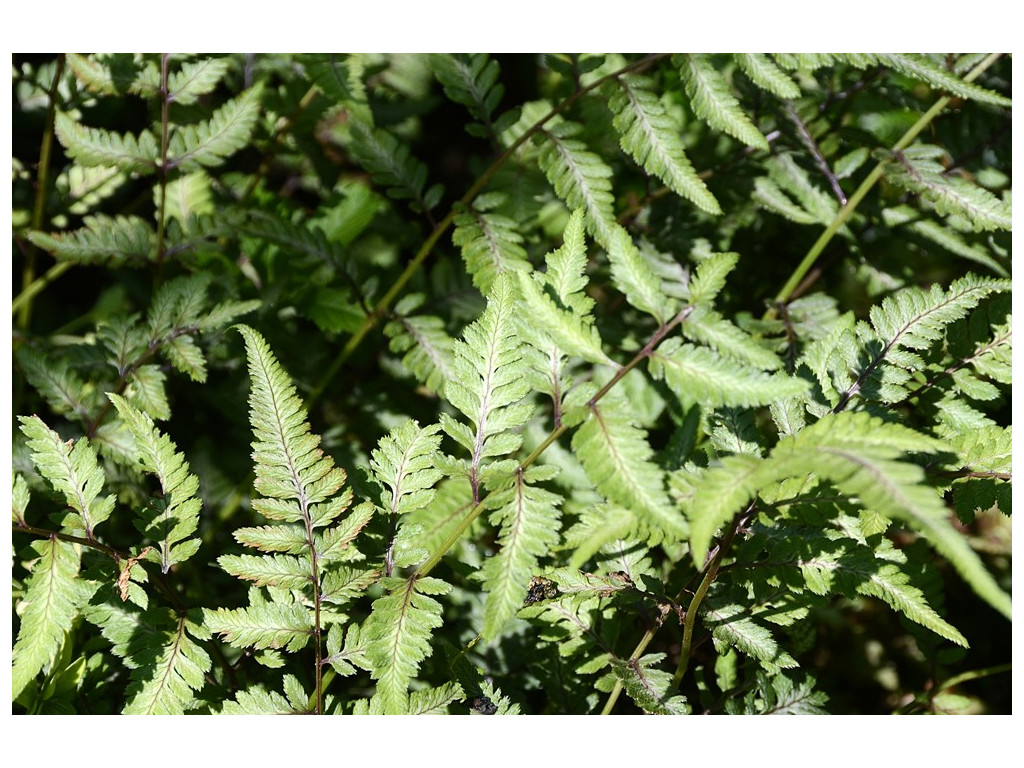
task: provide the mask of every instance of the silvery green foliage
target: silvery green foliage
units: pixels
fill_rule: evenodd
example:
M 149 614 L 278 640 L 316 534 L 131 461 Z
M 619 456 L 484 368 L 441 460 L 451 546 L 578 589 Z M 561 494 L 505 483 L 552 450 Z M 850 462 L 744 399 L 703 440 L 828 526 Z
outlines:
M 842 704 L 834 662 L 816 645 L 836 625 L 861 654 L 880 626 L 926 661 L 936 684 L 974 667 L 974 631 L 947 610 L 947 592 L 992 624 L 1011 617 L 1008 535 L 1012 480 L 1011 211 L 1006 66 L 983 77 L 991 57 L 912 54 L 546 54 L 509 73 L 513 59 L 480 54 L 66 55 L 60 67 L 26 64 L 14 73 L 19 116 L 51 106 L 52 182 L 34 175 L 38 158 L 14 158 L 16 252 L 57 261 L 30 267 L 15 301 L 17 418 L 12 514 L 16 535 L 12 701 L 23 712 L 414 714 L 643 713 L 819 714 Z M 776 292 L 817 238 L 827 246 L 795 291 Z M 40 319 L 41 302 L 55 291 L 87 306 Z M 933 102 L 962 99 L 940 124 L 923 119 Z M 127 128 L 110 120 L 129 104 L 147 117 Z M 538 82 L 528 98 L 514 85 L 525 71 Z

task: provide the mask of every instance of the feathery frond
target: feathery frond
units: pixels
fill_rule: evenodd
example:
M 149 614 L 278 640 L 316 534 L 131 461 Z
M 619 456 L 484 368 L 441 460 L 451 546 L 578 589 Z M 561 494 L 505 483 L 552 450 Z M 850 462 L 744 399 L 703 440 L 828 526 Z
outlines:
M 686 156 L 679 129 L 665 110 L 653 89 L 653 82 L 648 78 L 640 76 L 624 76 L 616 80 L 607 106 L 614 113 L 613 123 L 619 134 L 622 148 L 652 175 L 658 177 L 677 194 L 689 200 L 707 213 L 718 214 L 722 212 L 720 206 Z
M 109 398 L 135 438 L 137 452 L 143 469 L 157 477 L 161 485 L 162 497 L 156 500 L 152 507 L 141 512 L 141 529 L 145 537 L 158 543 L 158 551 L 152 553 L 153 561 L 159 563 L 163 573 L 167 573 L 171 567 L 191 557 L 200 546 L 200 539 L 188 538 L 197 530 L 202 502 L 196 496 L 199 486 L 198 478 L 189 472 L 189 467 L 181 454 L 176 452 L 176 445 L 157 430 L 148 416 L 136 409 L 120 396 L 110 393 Z
M 76 512 L 72 519 L 65 519 L 62 528 L 74 532 L 82 531 L 89 539 L 93 536 L 96 526 L 111 516 L 116 498 L 112 495 L 100 497 L 106 478 L 103 470 L 98 462 L 96 453 L 87 438 L 65 442 L 37 416 L 19 418 L 22 431 L 28 439 L 28 446 L 32 452 L 32 459 L 38 470 L 64 497 L 69 507 Z

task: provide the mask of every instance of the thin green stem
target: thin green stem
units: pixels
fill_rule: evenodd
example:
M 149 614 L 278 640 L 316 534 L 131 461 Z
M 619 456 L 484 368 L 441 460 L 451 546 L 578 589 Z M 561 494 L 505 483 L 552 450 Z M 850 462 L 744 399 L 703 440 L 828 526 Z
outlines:
M 687 670 L 692 649 L 694 627 L 698 610 L 712 584 L 717 576 L 723 558 L 730 548 L 737 532 L 745 519 L 753 512 L 753 504 L 736 518 L 729 526 L 723 539 L 713 557 L 685 613 L 684 631 L 679 660 L 676 671 L 673 677 L 673 686 L 678 687 Z
M 414 257 L 331 363 L 306 400 L 306 409 L 310 411 L 344 364 L 353 354 L 367 334 L 379 323 L 406 285 L 429 255 L 440 238 L 451 225 L 460 209 L 469 206 L 506 162 L 549 121 L 572 106 L 580 97 L 623 74 L 643 68 L 669 54 L 651 54 L 618 70 L 573 93 L 527 130 L 493 162 L 452 209 L 433 229 Z
M 37 231 L 43 228 L 45 218 L 54 130 L 57 94 L 65 63 L 64 56 L 58 56 L 55 73 L 48 94 L 48 102 L 45 126 L 42 137 L 37 175 L 31 227 Z M 24 301 L 16 306 L 21 308 L 18 317 L 18 326 L 23 330 L 28 329 L 31 318 L 31 299 L 45 284 L 32 293 L 28 292 L 29 288 L 38 282 L 35 277 L 36 261 L 36 249 L 30 246 L 25 255 L 25 260 L 22 271 L 22 291 L 18 298 L 25 297 Z
M 160 71 L 161 122 L 161 153 L 159 169 L 159 197 L 158 224 L 155 256 L 158 264 L 162 263 L 164 252 L 164 242 L 166 223 L 166 210 L 167 182 L 169 170 L 168 163 L 169 133 L 169 119 L 170 96 L 168 88 L 168 68 L 170 55 L 164 52 L 161 56 Z
M 887 161 L 880 161 L 868 175 L 816 241 L 775 298 L 775 305 L 784 304 L 789 300 L 807 273 L 838 231 L 846 224 L 868 193 L 881 178 Z M 910 145 L 917 137 L 951 101 L 952 97 L 946 96 L 941 98 L 915 122 L 892 148 L 892 152 L 901 151 Z M 967 82 L 973 81 L 1000 58 L 1001 54 L 990 54 L 963 79 Z M 775 318 L 777 310 L 774 305 L 765 314 L 766 319 Z
M 49 284 L 53 282 L 61 275 L 74 265 L 70 262 L 59 262 L 53 266 L 42 276 L 34 279 L 30 284 L 25 287 L 12 303 L 12 314 L 31 303 L 32 299 L 46 288 Z

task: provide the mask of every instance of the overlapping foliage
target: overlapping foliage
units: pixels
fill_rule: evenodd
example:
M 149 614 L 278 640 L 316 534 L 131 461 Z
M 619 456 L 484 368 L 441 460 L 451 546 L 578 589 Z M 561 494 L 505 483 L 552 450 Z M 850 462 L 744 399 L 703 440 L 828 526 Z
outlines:
M 34 138 L 14 145 L 14 244 L 21 285 L 14 301 L 14 704 L 15 712 L 465 714 L 648 712 L 653 714 L 950 711 L 954 687 L 962 710 L 1008 711 L 1012 454 L 1009 64 L 998 55 L 333 55 L 179 56 L 71 55 L 15 60 L 15 122 Z

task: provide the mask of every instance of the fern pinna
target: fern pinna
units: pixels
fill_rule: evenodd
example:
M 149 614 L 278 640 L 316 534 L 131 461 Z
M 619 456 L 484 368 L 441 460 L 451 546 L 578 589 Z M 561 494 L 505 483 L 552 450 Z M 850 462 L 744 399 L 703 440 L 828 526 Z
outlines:
M 1008 708 L 1012 470 L 1012 276 L 1009 63 L 999 54 L 547 54 L 532 56 L 469 54 L 76 55 L 16 60 L 15 112 L 34 140 L 16 143 L 13 173 L 16 248 L 13 526 L 17 544 L 12 698 L 17 712 L 417 714 L 934 712 Z

